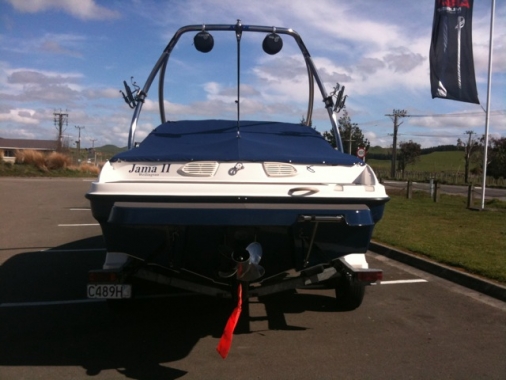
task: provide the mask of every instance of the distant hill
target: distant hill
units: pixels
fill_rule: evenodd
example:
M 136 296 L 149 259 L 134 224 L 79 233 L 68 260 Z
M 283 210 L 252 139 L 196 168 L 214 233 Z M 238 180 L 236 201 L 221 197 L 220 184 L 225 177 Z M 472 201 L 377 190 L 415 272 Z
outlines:
M 127 150 L 127 147 L 123 147 L 121 148 L 114 145 L 103 145 L 105 146 L 95 148 L 96 152 L 102 153 L 103 159 L 108 159 L 110 158 L 118 153 L 122 152 Z
M 368 151 L 367 154 L 369 157 L 371 154 L 375 155 L 377 154 L 381 155 L 385 155 L 390 154 L 391 150 L 391 148 L 384 148 L 380 146 L 375 146 L 373 147 L 371 146 Z

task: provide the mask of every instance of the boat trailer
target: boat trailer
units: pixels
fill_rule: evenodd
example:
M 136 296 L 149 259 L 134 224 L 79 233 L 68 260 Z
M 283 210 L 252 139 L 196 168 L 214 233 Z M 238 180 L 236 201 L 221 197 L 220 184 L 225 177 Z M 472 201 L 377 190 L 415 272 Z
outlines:
M 160 270 L 158 266 L 144 265 L 132 265 L 130 260 L 118 268 L 91 270 L 88 277 L 88 298 L 123 299 L 133 298 L 130 285 L 132 279 L 138 279 L 199 294 L 223 298 L 235 298 L 234 291 L 235 287 L 228 283 L 216 281 L 185 270 L 176 272 L 166 268 Z M 380 282 L 382 278 L 382 269 L 356 268 L 346 261 L 345 256 L 332 261 L 328 264 L 321 264 L 296 272 L 285 272 L 253 283 L 248 281 L 235 280 L 235 284 L 240 284 L 242 288 L 243 308 L 243 315 L 248 316 L 248 299 L 255 297 L 261 297 L 299 288 L 305 288 L 317 285 L 334 285 L 337 291 L 336 283 L 342 284 L 347 283 L 362 286 Z M 98 287 L 102 287 L 100 294 L 96 294 Z M 103 294 L 104 289 L 109 289 L 107 294 Z

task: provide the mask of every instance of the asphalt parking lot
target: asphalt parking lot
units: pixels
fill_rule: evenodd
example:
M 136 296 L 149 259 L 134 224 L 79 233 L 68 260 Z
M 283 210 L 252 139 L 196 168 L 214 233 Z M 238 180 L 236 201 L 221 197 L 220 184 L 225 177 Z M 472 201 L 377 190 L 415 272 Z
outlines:
M 368 287 L 362 307 L 349 313 L 336 311 L 332 290 L 304 290 L 251 301 L 251 333 L 235 334 L 229 356 L 224 361 L 215 350 L 232 306 L 230 301 L 195 295 L 168 294 L 164 297 L 135 300 L 126 310 L 112 311 L 105 302 L 86 299 L 87 271 L 100 268 L 105 255 L 99 228 L 92 217 L 84 195 L 91 182 L 81 179 L 26 179 L 0 178 L 1 219 L 0 240 L 0 379 L 265 379 L 506 379 L 506 307 L 505 303 L 373 253 L 368 253 L 369 266 L 384 269 L 383 284 Z

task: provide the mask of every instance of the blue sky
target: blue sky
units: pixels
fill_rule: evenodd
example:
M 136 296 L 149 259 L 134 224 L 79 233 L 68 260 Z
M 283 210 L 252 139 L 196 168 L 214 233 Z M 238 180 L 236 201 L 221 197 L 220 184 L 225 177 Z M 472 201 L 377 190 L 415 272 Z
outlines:
M 330 93 L 336 81 L 345 86 L 348 97 L 346 105 L 352 122 L 357 123 L 372 144 L 387 147 L 392 143 L 393 122 L 386 115 L 394 109 L 406 109 L 409 115 L 429 115 L 425 117 L 405 117 L 399 129 L 399 141 L 413 140 L 427 147 L 443 144 L 455 144 L 469 129 L 480 135 L 484 133 L 491 1 L 477 0 L 474 5 L 473 26 L 473 49 L 480 105 L 431 98 L 428 61 L 434 1 L 395 0 L 382 1 L 302 0 L 237 1 L 231 0 L 177 0 L 159 1 L 127 0 L 0 0 L 0 138 L 54 139 L 57 133 L 53 120 L 53 111 L 61 110 L 69 114 L 68 125 L 64 133 L 73 141 L 77 140 L 78 126 L 85 126 L 81 131 L 82 147 L 109 145 L 126 146 L 132 110 L 121 99 L 122 81 L 131 77 L 142 86 L 163 49 L 177 29 L 188 24 L 234 24 L 238 18 L 246 25 L 262 25 L 292 28 L 301 35 Z M 182 38 L 170 60 L 167 76 L 167 118 L 173 120 L 193 118 L 235 118 L 235 35 L 219 33 L 215 36 L 215 49 L 209 54 L 198 53 L 191 47 L 193 35 Z M 307 86 L 298 75 L 304 70 L 293 46 L 286 37 L 283 52 L 273 57 L 265 55 L 260 48 L 263 36 L 247 34 L 242 40 L 241 115 L 245 119 L 300 121 L 306 110 Z M 496 0 L 490 129 L 491 137 L 506 137 L 506 0 Z M 158 125 L 157 88 L 153 85 L 143 110 L 137 141 Z M 321 102 L 317 98 L 313 123 L 320 132 L 331 128 Z M 287 68 L 290 61 L 295 68 Z M 458 114 L 451 117 L 440 114 Z

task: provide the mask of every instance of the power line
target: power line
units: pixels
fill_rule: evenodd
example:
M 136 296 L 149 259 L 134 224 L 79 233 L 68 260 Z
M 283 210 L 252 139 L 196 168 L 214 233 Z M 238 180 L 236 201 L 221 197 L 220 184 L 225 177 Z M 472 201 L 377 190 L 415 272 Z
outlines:
M 379 123 L 384 121 L 384 119 L 379 119 L 381 120 L 365 121 L 367 122 L 356 123 L 362 125 L 370 124 L 374 124 Z
M 60 109 L 60 113 L 55 110 L 53 113 L 54 117 L 54 124 L 58 131 L 58 140 L 57 145 L 58 143 L 57 150 L 59 152 L 61 152 L 63 144 L 63 132 L 66 130 L 62 127 L 68 125 L 68 113 L 63 113 Z
M 460 117 L 475 116 L 479 116 L 484 115 L 483 112 L 463 112 L 465 113 L 442 114 L 424 114 L 406 115 L 406 117 Z M 385 121 L 382 119 L 378 119 L 380 120 L 375 120 L 356 123 L 362 126 L 369 124 L 374 124 L 379 123 Z M 491 112 L 491 116 L 506 116 L 506 110 L 497 110 Z
M 401 135 L 419 137 L 429 137 L 446 138 L 453 138 L 461 136 L 459 135 L 446 135 L 428 134 L 422 134 L 408 133 L 404 133 L 402 134 L 398 134 Z
M 393 143 L 392 152 L 391 173 L 391 177 L 395 179 L 396 167 L 397 144 L 397 136 L 398 128 L 402 123 L 401 121 L 399 124 L 399 118 L 405 117 L 407 115 L 407 111 L 405 110 L 396 110 L 394 109 L 392 114 L 388 114 L 384 116 L 388 116 L 393 120 L 394 124 Z
M 77 136 L 79 136 L 77 141 L 78 151 L 78 155 L 80 155 L 81 141 L 81 129 L 85 129 L 85 127 L 83 126 L 75 126 L 75 128 L 79 130 L 79 135 Z
M 482 116 L 485 114 L 482 112 L 463 112 L 465 113 L 444 114 L 429 114 L 425 115 L 421 114 L 417 115 L 406 115 L 406 117 L 457 117 L 478 116 Z M 502 115 L 505 115 L 506 110 L 497 110 L 497 111 L 490 112 L 494 114 L 494 116 Z

